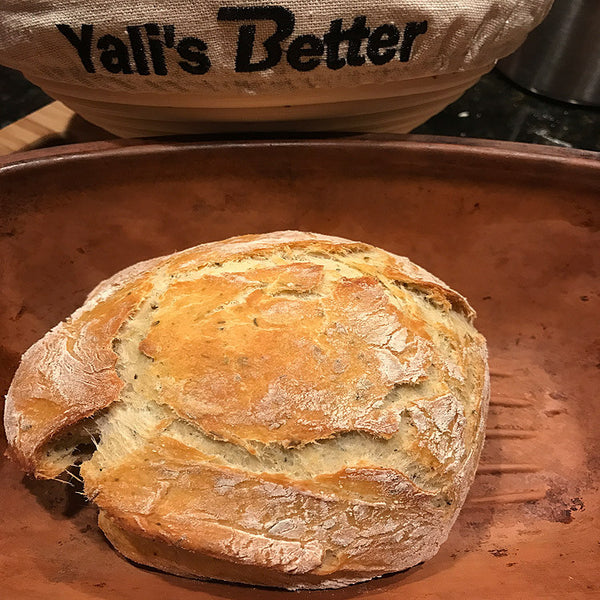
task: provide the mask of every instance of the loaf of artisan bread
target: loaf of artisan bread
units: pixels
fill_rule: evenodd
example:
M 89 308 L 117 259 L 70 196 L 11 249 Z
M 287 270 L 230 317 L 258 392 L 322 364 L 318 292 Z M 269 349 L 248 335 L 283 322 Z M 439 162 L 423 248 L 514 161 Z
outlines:
M 410 567 L 433 556 L 448 535 L 472 482 L 483 441 L 489 389 L 485 339 L 473 327 L 474 312 L 464 298 L 409 260 L 362 243 L 308 233 L 282 232 L 239 237 L 208 244 L 132 266 L 96 287 L 83 306 L 26 352 L 6 398 L 5 425 L 11 453 L 30 474 L 49 479 L 78 464 L 87 497 L 99 506 L 99 524 L 115 549 L 135 562 L 180 575 L 297 589 L 339 587 Z

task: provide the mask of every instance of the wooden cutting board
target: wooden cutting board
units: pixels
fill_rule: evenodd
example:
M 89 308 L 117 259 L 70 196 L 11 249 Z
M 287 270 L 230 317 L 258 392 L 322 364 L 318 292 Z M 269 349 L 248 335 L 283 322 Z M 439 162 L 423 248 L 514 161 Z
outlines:
M 70 109 L 60 102 L 55 101 L 0 130 L 0 155 L 6 155 L 11 153 L 44 147 L 72 143 L 114 139 L 113 135 L 89 123 L 77 115 Z

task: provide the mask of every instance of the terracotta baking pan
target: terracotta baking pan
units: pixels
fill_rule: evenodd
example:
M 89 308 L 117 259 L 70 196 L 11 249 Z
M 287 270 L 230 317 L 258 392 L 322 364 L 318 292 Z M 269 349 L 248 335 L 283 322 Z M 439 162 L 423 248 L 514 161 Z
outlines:
M 318 140 L 197 142 L 108 142 L 8 156 L 0 166 L 0 252 L 3 275 L 0 291 L 0 388 L 5 393 L 23 350 L 82 303 L 87 292 L 102 279 L 133 262 L 235 234 L 295 228 L 359 239 L 408 256 L 466 294 L 479 313 L 478 326 L 489 340 L 493 388 L 487 440 L 475 484 L 447 543 L 433 560 L 405 572 L 337 591 L 296 593 L 296 599 L 397 599 L 598 598 L 600 593 L 600 279 L 600 162 L 598 155 L 507 144 L 462 145 L 419 137 L 371 138 Z M 221 599 L 270 600 L 293 597 L 289 592 L 183 579 L 134 566 L 111 550 L 96 526 L 96 512 L 71 487 L 55 482 L 37 482 L 25 477 L 4 458 L 0 466 L 0 597 L 8 599 Z

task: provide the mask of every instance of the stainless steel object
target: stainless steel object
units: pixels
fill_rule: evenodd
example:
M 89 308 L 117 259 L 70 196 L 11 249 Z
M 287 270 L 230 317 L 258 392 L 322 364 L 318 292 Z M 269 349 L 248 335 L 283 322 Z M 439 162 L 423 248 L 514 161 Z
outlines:
M 574 103 L 596 106 L 600 106 L 600 0 L 556 0 L 548 16 L 537 29 L 531 32 L 523 45 L 514 53 L 498 63 L 499 70 L 516 83 L 536 93 L 552 98 Z

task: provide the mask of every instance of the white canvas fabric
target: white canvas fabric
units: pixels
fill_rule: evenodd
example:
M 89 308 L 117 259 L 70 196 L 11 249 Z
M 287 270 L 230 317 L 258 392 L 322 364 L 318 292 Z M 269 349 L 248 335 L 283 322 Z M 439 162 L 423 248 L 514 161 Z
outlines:
M 214 110 L 325 104 L 363 99 L 418 96 L 423 90 L 411 80 L 424 83 L 430 108 L 455 97 L 498 60 L 518 47 L 528 32 L 544 18 L 552 0 L 388 0 L 384 1 L 280 0 L 276 3 L 252 0 L 159 0 L 0 0 L 0 63 L 21 70 L 27 77 L 86 116 L 99 110 L 96 102 L 105 103 L 102 114 L 120 112 L 114 105 L 173 107 L 213 111 L 203 120 L 236 122 L 303 121 L 309 118 L 328 119 L 318 111 L 308 117 L 301 114 L 255 115 L 226 114 L 219 117 Z M 443 93 L 436 99 L 434 81 L 444 75 Z M 168 116 L 179 123 L 188 121 L 189 113 Z M 422 102 L 415 97 L 413 108 Z

